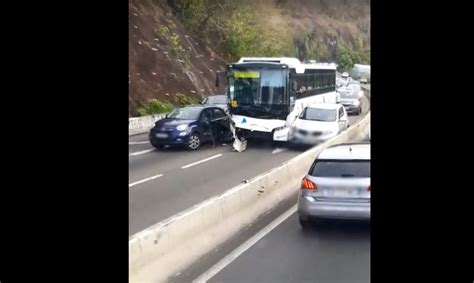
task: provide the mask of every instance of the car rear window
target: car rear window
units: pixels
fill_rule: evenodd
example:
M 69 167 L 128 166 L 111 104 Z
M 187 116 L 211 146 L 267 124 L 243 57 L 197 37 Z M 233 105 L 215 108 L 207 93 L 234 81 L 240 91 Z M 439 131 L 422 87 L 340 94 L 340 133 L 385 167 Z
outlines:
M 317 177 L 370 177 L 370 160 L 346 160 L 348 161 L 340 160 L 334 160 L 336 161 L 328 160 L 319 160 L 312 168 L 310 175 Z

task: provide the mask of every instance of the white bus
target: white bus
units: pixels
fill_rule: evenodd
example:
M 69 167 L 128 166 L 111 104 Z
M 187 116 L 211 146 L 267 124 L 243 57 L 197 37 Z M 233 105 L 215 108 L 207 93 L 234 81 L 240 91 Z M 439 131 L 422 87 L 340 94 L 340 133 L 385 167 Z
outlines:
M 301 63 L 297 58 L 243 57 L 237 63 L 229 64 L 227 74 L 228 82 L 227 91 L 230 101 L 230 112 L 235 129 L 235 136 L 247 138 L 251 137 L 271 139 L 277 141 L 287 141 L 289 128 L 301 112 L 307 105 L 315 103 L 336 103 L 336 64 L 316 63 L 307 64 Z

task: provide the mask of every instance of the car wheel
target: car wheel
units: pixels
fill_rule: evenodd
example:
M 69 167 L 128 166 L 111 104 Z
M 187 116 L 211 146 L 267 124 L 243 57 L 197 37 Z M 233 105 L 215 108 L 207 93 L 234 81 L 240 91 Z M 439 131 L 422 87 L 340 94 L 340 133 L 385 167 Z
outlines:
M 188 141 L 187 148 L 191 150 L 195 150 L 198 149 L 201 144 L 201 142 L 200 137 L 198 133 L 193 133 L 189 136 Z
M 309 218 L 301 216 L 299 216 L 299 220 L 300 226 L 304 229 L 302 230 L 307 230 L 311 228 L 312 226 L 312 224 Z

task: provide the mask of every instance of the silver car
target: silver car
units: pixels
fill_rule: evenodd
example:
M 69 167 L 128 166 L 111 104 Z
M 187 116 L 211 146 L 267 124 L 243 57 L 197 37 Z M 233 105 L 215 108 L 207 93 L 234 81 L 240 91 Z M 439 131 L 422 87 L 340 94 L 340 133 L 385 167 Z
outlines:
M 311 222 L 326 219 L 370 220 L 370 143 L 355 143 L 351 144 L 342 144 L 327 148 L 319 155 L 311 167 L 308 174 L 303 178 L 298 199 L 298 208 L 299 222 L 303 228 L 309 227 Z
M 228 108 L 229 100 L 227 96 L 225 95 L 213 95 L 205 98 L 201 103 L 201 104 L 206 105 L 211 105 L 216 106 L 222 108 L 227 114 L 228 112 Z
M 343 105 L 348 114 L 353 114 L 360 115 L 362 112 L 362 97 L 358 91 L 356 89 L 348 87 L 344 87 L 346 88 L 342 88 L 338 89 L 337 94 L 337 102 Z

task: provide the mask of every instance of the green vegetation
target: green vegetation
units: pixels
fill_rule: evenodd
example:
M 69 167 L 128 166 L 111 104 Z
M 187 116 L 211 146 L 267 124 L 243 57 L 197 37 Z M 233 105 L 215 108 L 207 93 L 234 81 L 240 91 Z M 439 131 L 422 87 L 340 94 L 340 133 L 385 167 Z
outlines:
M 169 36 L 170 31 L 168 27 L 164 26 L 160 27 L 159 31 L 162 36 L 166 38 L 170 37 Z
M 370 51 L 364 48 L 362 40 L 359 37 L 355 42 L 355 48 L 353 48 L 347 44 L 341 39 L 338 43 L 336 54 L 337 63 L 339 64 L 339 69 L 342 71 L 348 71 L 356 64 L 370 64 Z
M 292 40 L 291 35 L 283 30 L 279 26 L 270 24 L 266 18 L 265 11 L 257 12 L 249 1 L 236 1 L 224 0 L 220 1 L 210 0 L 171 0 L 167 1 L 180 17 L 187 29 L 199 35 L 207 42 L 218 45 L 225 55 L 230 60 L 235 60 L 243 56 L 282 56 L 292 53 Z
M 190 97 L 178 92 L 176 95 L 175 101 L 180 105 L 186 105 L 199 104 L 200 102 L 201 101 L 196 98 Z
M 166 113 L 171 111 L 174 107 L 170 102 L 166 101 L 164 102 L 157 99 L 150 99 L 143 107 L 139 107 L 137 110 L 140 116 L 144 116 L 162 113 Z
M 164 37 L 170 44 L 174 51 L 177 51 L 182 49 L 180 42 L 179 35 L 175 33 L 171 33 L 170 29 L 166 26 L 163 26 L 159 28 L 159 31 L 160 35 Z
M 138 108 L 137 111 L 140 116 L 145 116 L 163 113 L 167 113 L 173 110 L 175 106 L 168 101 L 161 101 L 157 99 L 151 99 L 143 106 Z M 199 104 L 200 100 L 196 98 L 190 97 L 178 92 L 175 97 L 175 101 L 178 105 L 182 106 L 195 104 Z
M 229 61 L 234 61 L 243 56 L 288 56 L 327 62 L 337 62 L 343 70 L 349 70 L 355 63 L 366 64 L 370 62 L 370 49 L 364 47 L 364 40 L 359 36 L 363 33 L 367 41 L 369 32 L 366 28 L 367 22 L 359 19 L 367 15 L 366 9 L 369 5 L 369 1 L 355 1 L 346 2 L 326 0 L 311 1 L 303 0 L 288 1 L 284 0 L 271 1 L 229 0 L 167 0 L 169 4 L 188 30 L 197 35 L 209 43 L 218 47 Z M 337 27 L 330 29 L 309 25 L 301 19 L 301 14 L 307 11 L 326 26 L 339 23 L 339 32 L 335 31 Z M 345 42 L 339 34 L 347 30 L 346 22 L 349 17 L 358 28 L 358 34 L 351 34 L 355 39 L 351 42 Z M 318 18 L 322 14 L 329 18 Z M 340 22 L 335 22 L 334 18 L 338 18 Z M 345 5 L 343 10 L 340 5 Z

